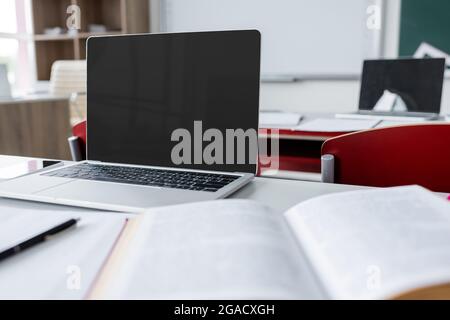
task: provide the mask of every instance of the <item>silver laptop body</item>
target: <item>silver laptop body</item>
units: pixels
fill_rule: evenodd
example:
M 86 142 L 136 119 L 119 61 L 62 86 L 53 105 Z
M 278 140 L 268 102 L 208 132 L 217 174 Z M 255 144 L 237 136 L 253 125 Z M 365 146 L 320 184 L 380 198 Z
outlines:
M 253 179 L 254 175 L 246 173 L 227 174 L 240 177 L 238 179 L 216 192 L 195 191 L 135 185 L 128 184 L 77 179 L 46 176 L 41 172 L 21 177 L 0 183 L 0 196 L 18 199 L 65 205 L 123 212 L 139 213 L 149 207 L 160 206 L 224 198 L 236 191 Z M 201 171 L 206 173 L 223 174 L 223 172 L 209 171 Z M 109 163 L 102 165 L 116 166 L 124 164 L 115 164 Z M 58 168 L 46 172 L 50 173 L 62 169 Z M 157 169 L 175 170 L 175 169 L 158 167 Z M 69 167 L 80 163 L 64 166 Z M 189 171 L 183 168 L 184 172 Z
M 255 158 L 251 164 L 229 166 L 224 164 L 172 165 L 167 159 L 167 145 L 173 143 L 168 130 L 180 126 L 190 128 L 191 120 L 203 120 L 205 127 L 258 129 L 259 98 L 260 38 L 259 31 L 240 31 L 134 35 L 90 38 L 88 42 L 88 101 L 87 160 L 20 177 L 0 183 L 0 196 L 11 198 L 66 205 L 134 213 L 138 213 L 149 207 L 225 198 L 252 180 L 256 172 L 256 154 L 249 154 L 248 159 Z M 161 173 L 176 177 L 169 188 L 164 185 L 141 184 L 142 176 L 134 172 L 154 172 L 146 181 L 156 181 Z M 117 181 L 110 181 L 103 176 L 103 172 L 113 172 L 114 176 Z M 211 189 L 211 178 L 225 185 Z M 136 176 L 139 181 L 123 182 L 125 172 L 128 180 Z M 209 187 L 197 187 L 192 181 L 206 183 Z M 183 184 L 183 189 L 178 188 L 176 183 Z M 182 181 L 180 176 L 191 177 Z
M 340 113 L 335 115 L 336 118 L 341 119 L 352 119 L 371 120 L 390 121 L 407 122 L 409 123 L 430 121 L 439 119 L 440 115 L 435 113 L 406 112 L 388 112 L 366 111 L 361 110 L 354 113 Z

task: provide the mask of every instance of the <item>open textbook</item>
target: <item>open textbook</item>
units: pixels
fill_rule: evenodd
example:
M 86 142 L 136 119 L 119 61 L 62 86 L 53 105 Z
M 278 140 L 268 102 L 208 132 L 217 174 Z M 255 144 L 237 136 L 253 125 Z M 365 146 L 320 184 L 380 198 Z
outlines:
M 129 222 L 97 279 L 89 296 L 94 299 L 297 299 L 305 298 L 362 299 L 423 298 L 450 298 L 450 291 L 446 284 L 450 282 L 450 203 L 420 187 L 406 187 L 358 191 L 322 196 L 299 204 L 283 214 L 274 212 L 263 205 L 251 201 L 225 200 L 151 209 Z

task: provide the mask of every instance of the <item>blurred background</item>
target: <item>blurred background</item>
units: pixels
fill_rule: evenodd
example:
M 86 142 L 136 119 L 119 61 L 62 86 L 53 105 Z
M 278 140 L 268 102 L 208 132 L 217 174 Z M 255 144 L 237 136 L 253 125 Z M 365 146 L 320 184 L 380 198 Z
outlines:
M 71 126 L 84 119 L 86 114 L 85 77 L 86 40 L 91 35 L 256 28 L 262 32 L 262 72 L 261 109 L 289 111 L 302 113 L 313 112 L 334 113 L 356 111 L 358 106 L 360 78 L 363 59 L 443 55 L 450 51 L 450 2 L 446 0 L 276 0 L 40 0 L 1 0 L 0 5 L 0 100 L 5 107 L 0 110 L 0 134 L 9 136 L 7 142 L 0 140 L 0 153 L 63 158 L 69 158 L 65 141 L 52 143 L 60 146 L 51 150 L 36 147 L 37 141 L 28 143 L 26 137 L 36 136 L 36 131 L 42 130 L 43 139 L 49 138 L 51 130 L 70 133 Z M 450 114 L 450 86 L 446 78 L 442 102 L 442 113 Z M 11 130 L 18 126 L 28 126 L 31 130 L 12 137 Z M 13 110 L 6 108 L 6 104 L 16 104 Z M 67 113 L 59 106 L 67 104 Z

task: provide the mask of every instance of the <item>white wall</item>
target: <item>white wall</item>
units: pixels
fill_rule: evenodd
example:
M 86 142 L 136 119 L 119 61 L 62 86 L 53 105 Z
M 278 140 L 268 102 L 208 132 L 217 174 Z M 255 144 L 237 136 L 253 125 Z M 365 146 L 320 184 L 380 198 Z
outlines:
M 336 80 L 328 81 L 318 80 L 316 81 L 306 81 L 295 83 L 263 83 L 261 90 L 261 109 L 266 110 L 275 109 L 302 112 L 345 112 L 356 111 L 358 105 L 360 85 L 359 81 L 355 80 Z M 386 6 L 384 42 L 384 47 L 383 51 L 386 58 L 393 58 L 397 57 L 398 51 L 400 20 L 400 14 L 401 0 L 386 0 Z M 445 80 L 442 107 L 442 113 L 450 114 L 450 79 Z
M 301 113 L 308 112 L 345 112 L 356 111 L 358 105 L 360 84 L 358 80 L 314 80 L 310 81 L 303 81 L 292 83 L 263 83 L 261 87 L 261 110 L 277 110 L 296 111 Z M 401 0 L 385 0 L 386 5 L 385 10 L 384 31 L 383 54 L 387 58 L 393 58 L 397 57 L 398 52 Z M 450 114 L 450 79 L 446 79 L 444 87 L 442 106 L 442 113 Z M 158 0 L 151 0 L 151 16 L 152 30 L 158 30 Z

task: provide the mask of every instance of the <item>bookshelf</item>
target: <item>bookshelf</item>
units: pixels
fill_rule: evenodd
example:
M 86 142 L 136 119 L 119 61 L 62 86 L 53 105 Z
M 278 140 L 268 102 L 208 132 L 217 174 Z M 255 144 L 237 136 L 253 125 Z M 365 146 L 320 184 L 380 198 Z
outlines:
M 33 34 L 30 38 L 34 43 L 36 62 L 37 80 L 49 80 L 51 68 L 54 61 L 72 59 L 78 60 L 86 58 L 86 41 L 88 37 L 95 35 L 109 35 L 131 33 L 142 33 L 149 32 L 149 0 L 32 0 Z M 67 33 L 66 20 L 69 16 L 66 12 L 68 5 L 78 5 L 81 10 L 81 29 L 76 33 Z M 89 25 L 105 25 L 107 32 L 96 33 L 90 32 Z M 61 34 L 51 35 L 45 33 L 45 29 L 59 27 L 65 31 Z

